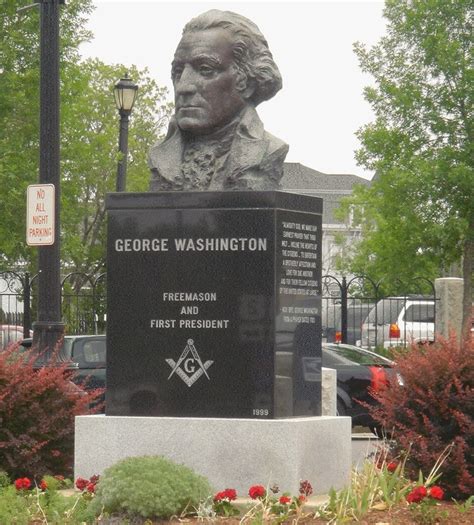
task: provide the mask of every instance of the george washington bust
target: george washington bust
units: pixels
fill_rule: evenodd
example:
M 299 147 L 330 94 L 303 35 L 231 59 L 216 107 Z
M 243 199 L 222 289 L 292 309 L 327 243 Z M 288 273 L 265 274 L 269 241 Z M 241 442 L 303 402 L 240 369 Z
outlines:
M 171 120 L 165 139 L 152 146 L 149 153 L 149 164 L 151 171 L 150 191 L 183 190 L 258 190 L 277 189 L 283 173 L 283 162 L 288 151 L 287 144 L 265 131 L 255 109 L 258 104 L 273 97 L 281 88 L 282 80 L 266 41 L 256 25 L 248 19 L 235 13 L 217 10 L 210 10 L 193 19 L 185 26 L 172 63 L 172 77 L 175 99 L 175 113 Z

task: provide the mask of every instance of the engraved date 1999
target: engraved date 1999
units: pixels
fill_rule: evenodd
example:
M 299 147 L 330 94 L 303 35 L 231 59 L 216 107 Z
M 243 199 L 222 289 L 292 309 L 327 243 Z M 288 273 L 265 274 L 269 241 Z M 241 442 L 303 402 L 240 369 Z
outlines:
M 263 408 L 259 408 L 257 409 L 253 409 L 252 411 L 252 415 L 257 416 L 264 417 L 269 416 L 269 409 Z

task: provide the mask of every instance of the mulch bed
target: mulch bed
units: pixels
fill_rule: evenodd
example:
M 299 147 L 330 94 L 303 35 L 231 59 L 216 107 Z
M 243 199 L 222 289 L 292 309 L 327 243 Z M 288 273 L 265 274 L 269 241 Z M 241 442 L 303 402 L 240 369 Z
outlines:
M 344 525 L 348 524 L 367 525 L 419 525 L 421 522 L 415 520 L 412 512 L 406 505 L 394 507 L 390 510 L 381 511 L 375 510 L 370 511 L 367 516 L 359 521 L 345 521 Z M 458 509 L 452 502 L 439 502 L 436 508 L 438 515 L 438 521 L 426 522 L 422 522 L 425 525 L 474 525 L 474 508 L 462 513 Z M 239 525 L 239 519 L 233 518 L 220 518 L 214 521 L 208 520 L 200 520 L 196 518 L 183 518 L 179 519 L 153 521 L 139 520 L 132 520 L 125 523 L 132 525 L 138 525 L 193 524 L 217 523 L 224 525 Z M 316 519 L 310 514 L 297 520 L 288 520 L 285 524 L 323 525 L 328 523 L 328 520 Z M 114 517 L 100 522 L 101 525 L 121 525 L 123 522 L 120 517 Z

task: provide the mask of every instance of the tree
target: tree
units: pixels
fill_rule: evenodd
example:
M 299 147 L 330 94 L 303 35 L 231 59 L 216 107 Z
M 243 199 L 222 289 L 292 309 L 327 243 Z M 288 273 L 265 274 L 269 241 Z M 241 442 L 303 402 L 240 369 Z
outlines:
M 353 196 L 345 202 L 345 211 L 354 210 L 354 218 L 361 225 L 364 235 L 353 256 L 351 270 L 357 272 L 362 269 L 376 276 L 394 277 L 415 276 L 436 277 L 453 262 L 462 262 L 464 285 L 464 329 L 468 328 L 471 308 L 472 265 L 474 253 L 474 165 L 472 108 L 473 88 L 472 3 L 467 0 L 446 1 L 442 0 L 386 0 L 384 15 L 387 20 L 387 34 L 371 50 L 359 43 L 355 44 L 355 51 L 363 71 L 373 76 L 376 85 L 365 88 L 365 96 L 375 113 L 375 121 L 359 130 L 358 135 L 362 146 L 356 154 L 359 164 L 376 172 L 372 185 L 367 188 L 357 188 Z
M 0 215 L 2 219 L 0 227 L 0 263 L 9 264 L 33 261 L 36 253 L 25 245 L 26 186 L 38 181 L 39 141 L 39 10 L 35 7 L 19 12 L 17 8 L 30 4 L 30 1 L 4 0 L 0 17 L 0 183 L 3 193 L 0 202 Z M 83 29 L 86 17 L 92 8 L 91 0 L 71 0 L 61 10 L 61 64 L 78 61 L 78 46 L 90 37 L 90 33 Z
M 61 9 L 60 33 L 61 41 L 61 252 L 63 270 L 95 274 L 103 269 L 105 254 L 105 224 L 104 199 L 106 191 L 114 191 L 118 156 L 118 112 L 115 107 L 112 91 L 113 83 L 127 71 L 123 65 L 106 65 L 97 60 L 81 61 L 78 50 L 79 45 L 92 36 L 82 28 L 93 5 L 90 0 L 69 0 Z M 39 16 L 36 7 L 17 14 L 18 0 L 7 0 L 0 21 L 0 149 L 0 186 L 5 189 L 0 204 L 1 221 L 0 226 L 0 264 L 12 266 L 22 264 L 34 271 L 36 251 L 25 244 L 26 186 L 38 182 L 39 144 Z M 141 191 L 147 188 L 149 173 L 146 163 L 147 150 L 160 133 L 171 107 L 165 100 L 166 92 L 150 79 L 146 70 L 139 70 L 132 66 L 127 69 L 139 86 L 138 99 L 131 116 L 129 152 L 128 191 Z
M 118 155 L 118 136 L 119 116 L 113 100 L 113 83 L 121 77 L 127 69 L 121 65 L 108 66 L 96 59 L 67 65 L 64 71 L 63 97 L 68 101 L 62 108 L 62 246 L 62 259 L 69 270 L 94 275 L 104 270 L 106 241 L 105 236 L 105 193 L 115 189 Z M 147 165 L 147 151 L 160 133 L 170 112 L 170 105 L 165 102 L 166 90 L 158 87 L 155 81 L 147 76 L 147 72 L 131 67 L 128 72 L 139 86 L 138 97 L 130 118 L 128 170 L 127 175 L 127 191 L 147 191 L 150 172 Z

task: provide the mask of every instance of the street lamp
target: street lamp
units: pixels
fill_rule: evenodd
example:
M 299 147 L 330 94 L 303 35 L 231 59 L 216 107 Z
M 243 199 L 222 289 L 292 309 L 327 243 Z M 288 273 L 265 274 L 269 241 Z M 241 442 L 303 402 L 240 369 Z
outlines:
M 63 4 L 65 0 L 40 0 L 40 125 L 39 148 L 39 184 L 53 184 L 55 188 L 54 199 L 55 235 L 53 244 L 40 246 L 38 254 L 38 311 L 37 320 L 33 326 L 33 344 L 39 352 L 53 352 L 64 333 L 64 324 L 61 320 L 60 242 L 60 76 L 59 27 L 59 4 Z
M 114 94 L 116 105 L 120 115 L 119 148 L 121 155 L 118 162 L 116 185 L 116 192 L 124 192 L 126 188 L 126 173 L 128 149 L 128 127 L 129 117 L 136 99 L 138 87 L 126 74 L 124 78 L 120 79 L 114 86 Z

